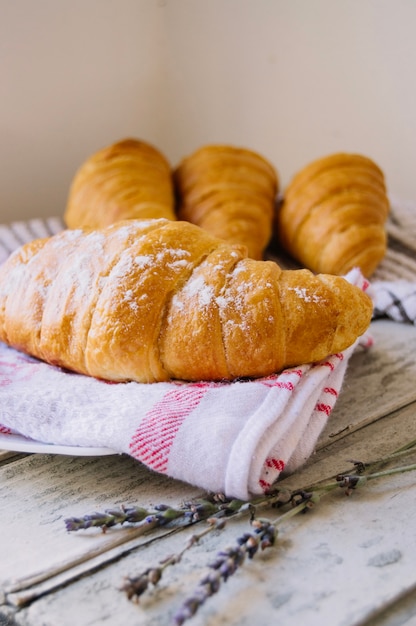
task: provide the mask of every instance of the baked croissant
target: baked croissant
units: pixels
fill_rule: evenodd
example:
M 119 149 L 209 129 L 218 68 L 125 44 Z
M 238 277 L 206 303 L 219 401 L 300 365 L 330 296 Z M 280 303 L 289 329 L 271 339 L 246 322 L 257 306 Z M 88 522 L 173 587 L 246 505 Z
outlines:
M 249 257 L 260 260 L 272 236 L 275 198 L 278 190 L 278 180 L 276 170 L 266 159 L 251 150 L 225 145 L 208 145 L 201 148 L 180 162 L 174 171 L 174 180 L 177 199 L 177 209 L 178 217 L 200 226 L 212 234 L 231 243 L 246 245 Z
M 64 219 L 68 228 L 100 228 L 120 220 L 142 218 L 159 218 L 176 219 L 171 167 L 164 155 L 148 143 L 134 139 L 125 139 L 102 149 L 89 157 L 76 172 L 70 188 Z
M 297 174 L 286 189 L 283 201 L 276 215 L 275 227 L 276 237 L 287 251 L 304 266 L 314 271 L 342 275 L 354 267 L 360 267 L 362 273 L 368 277 L 372 274 L 386 253 L 387 238 L 385 224 L 389 211 L 389 205 L 383 172 L 370 158 L 356 154 L 338 153 L 314 161 Z
M 66 230 L 50 238 L 35 240 L 16 251 L 0 268 L 0 340 L 49 363 L 98 378 L 116 381 L 216 380 L 266 376 L 288 366 L 319 360 L 350 345 L 366 330 L 372 316 L 372 303 L 367 295 L 340 276 L 315 276 L 307 270 L 283 271 L 273 262 L 248 259 L 244 246 L 231 246 L 188 222 L 161 220 L 128 220 L 97 231 Z

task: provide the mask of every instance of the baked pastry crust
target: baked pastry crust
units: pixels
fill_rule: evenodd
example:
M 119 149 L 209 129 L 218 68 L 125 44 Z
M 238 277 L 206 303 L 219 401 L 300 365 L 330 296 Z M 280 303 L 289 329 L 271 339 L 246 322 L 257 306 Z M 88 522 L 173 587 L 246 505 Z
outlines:
M 359 267 L 365 276 L 370 277 L 386 254 L 387 240 L 385 224 L 389 211 L 389 202 L 383 173 L 377 164 L 367 157 L 357 154 L 337 153 L 312 162 L 299 172 L 289 184 L 275 218 L 275 232 L 277 238 L 285 249 L 304 266 L 314 271 L 342 275 L 354 267 Z
M 341 277 L 312 274 L 309 270 L 282 271 L 275 262 L 249 259 L 244 246 L 233 246 L 186 222 L 156 219 L 152 220 L 128 220 L 94 231 L 66 230 L 50 238 L 33 241 L 16 251 L 0 268 L 0 340 L 49 363 L 98 378 L 114 381 L 154 382 L 173 379 L 194 380 L 218 380 L 265 376 L 289 366 L 320 360 L 351 345 L 369 326 L 373 305 L 367 295 Z
M 270 162 L 256 152 L 243 148 L 221 144 L 205 145 L 182 160 L 174 171 L 174 180 L 178 204 L 177 212 L 179 219 L 186 220 L 203 228 L 212 234 L 234 244 L 242 244 L 247 247 L 249 258 L 261 259 L 272 235 L 274 207 L 279 184 L 277 172 Z
M 98 151 L 89 157 L 77 171 L 71 185 L 63 220 L 69 228 L 100 228 L 125 219 L 156 218 L 176 219 L 171 166 L 163 154 L 149 143 L 132 138 L 128 138 L 117 142 Z

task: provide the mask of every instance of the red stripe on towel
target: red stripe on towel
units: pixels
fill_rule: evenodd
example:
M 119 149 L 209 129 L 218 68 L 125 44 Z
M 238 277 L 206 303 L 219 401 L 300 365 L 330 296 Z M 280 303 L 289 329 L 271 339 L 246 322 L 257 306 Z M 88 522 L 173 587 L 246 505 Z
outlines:
M 146 415 L 131 439 L 130 446 L 131 455 L 156 471 L 165 473 L 168 464 L 169 454 L 177 432 L 184 421 L 199 404 L 207 391 L 207 387 L 193 387 L 189 388 L 178 388 L 168 392 Z

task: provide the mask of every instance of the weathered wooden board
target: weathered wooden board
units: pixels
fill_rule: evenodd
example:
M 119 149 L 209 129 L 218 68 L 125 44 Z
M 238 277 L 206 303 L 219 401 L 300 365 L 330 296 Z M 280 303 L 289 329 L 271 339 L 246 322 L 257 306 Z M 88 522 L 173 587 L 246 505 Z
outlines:
M 288 626 L 327 624 L 334 626 L 369 625 L 374 617 L 403 596 L 416 591 L 416 571 L 414 567 L 416 510 L 414 506 L 416 489 L 413 475 L 405 475 L 378 482 L 348 498 L 340 491 L 332 494 L 311 512 L 288 521 L 281 527 L 277 546 L 258 554 L 225 583 L 214 597 L 210 598 L 190 623 L 196 626 L 238 626 L 245 624 L 268 626 L 272 623 L 282 623 Z M 80 626 L 93 626 L 109 622 L 148 626 L 167 625 L 186 597 L 192 593 L 217 551 L 233 544 L 238 536 L 250 529 L 247 520 L 230 521 L 226 529 L 208 536 L 187 553 L 179 565 L 167 569 L 159 585 L 143 597 L 139 605 L 131 604 L 119 590 L 125 576 L 138 574 L 150 565 L 155 565 L 165 556 L 182 548 L 191 530 L 145 545 L 112 564 L 40 598 L 18 612 L 19 626 L 72 626 L 75 622 Z M 87 533 L 73 537 L 74 541 L 82 542 L 88 540 Z M 278 513 L 268 511 L 271 518 Z M 111 534 L 125 531 L 112 530 Z
M 128 456 L 100 457 L 73 457 L 49 455 L 32 455 L 0 468 L 1 537 L 0 548 L 0 588 L 12 591 L 20 588 L 25 589 L 33 581 L 42 580 L 42 573 L 52 576 L 60 571 L 76 565 L 116 546 L 119 540 L 128 541 L 134 537 L 134 529 L 118 536 L 96 534 L 78 542 L 73 535 L 66 533 L 64 523 L 65 518 L 121 505 L 138 504 L 148 507 L 161 502 L 176 503 L 186 496 L 191 498 L 200 491 L 151 472 Z M 147 542 L 146 537 L 139 537 L 138 542 Z

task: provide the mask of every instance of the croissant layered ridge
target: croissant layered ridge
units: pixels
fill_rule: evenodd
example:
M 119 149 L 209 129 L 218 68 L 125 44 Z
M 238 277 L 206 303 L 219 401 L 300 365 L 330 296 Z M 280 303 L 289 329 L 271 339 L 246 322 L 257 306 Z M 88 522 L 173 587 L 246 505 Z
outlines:
M 19 249 L 0 268 L 0 340 L 43 361 L 80 373 L 111 381 L 134 381 L 147 383 L 170 380 L 233 380 L 237 378 L 266 376 L 289 366 L 317 361 L 347 348 L 368 328 L 372 313 L 372 303 L 367 295 L 342 277 L 311 274 L 308 270 L 283 271 L 275 262 L 249 259 L 245 246 L 231 245 L 187 222 L 156 219 L 152 220 L 128 220 L 94 231 L 66 230 L 48 239 L 35 240 Z

